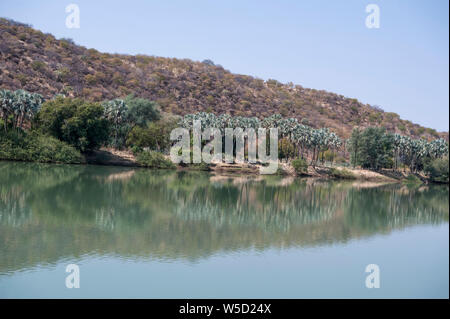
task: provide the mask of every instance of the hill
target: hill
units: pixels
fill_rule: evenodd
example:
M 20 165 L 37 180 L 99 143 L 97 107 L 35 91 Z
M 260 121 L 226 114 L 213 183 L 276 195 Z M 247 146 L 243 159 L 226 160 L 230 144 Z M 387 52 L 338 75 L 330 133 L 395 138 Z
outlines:
M 30 92 L 38 92 L 49 98 L 59 93 L 98 101 L 120 97 L 133 93 L 137 96 L 147 98 L 158 102 L 163 111 L 181 115 L 202 111 L 235 115 L 265 117 L 277 112 L 286 117 L 294 117 L 313 127 L 328 127 L 342 137 L 348 137 L 353 126 L 385 126 L 387 130 L 416 138 L 422 137 L 428 139 L 442 137 L 448 140 L 448 132 L 438 132 L 431 128 L 427 128 L 400 118 L 398 114 L 384 111 L 378 107 L 362 103 L 355 99 L 322 90 L 309 89 L 290 83 L 284 84 L 274 80 L 265 81 L 248 75 L 234 74 L 208 60 L 197 62 L 187 59 L 179 59 L 140 55 L 107 54 L 77 45 L 70 39 L 56 39 L 52 34 L 45 34 L 28 25 L 0 18 L 0 87 L 13 90 L 22 88 Z

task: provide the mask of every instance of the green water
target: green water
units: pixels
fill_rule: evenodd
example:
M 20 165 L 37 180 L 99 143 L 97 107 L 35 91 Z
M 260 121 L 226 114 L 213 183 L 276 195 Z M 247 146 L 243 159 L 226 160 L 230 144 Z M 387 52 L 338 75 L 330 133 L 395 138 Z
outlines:
M 260 177 L 222 177 L 203 172 L 179 172 L 95 166 L 77 166 L 0 162 L 0 298 L 40 297 L 69 298 L 73 297 L 228 298 L 306 298 L 310 297 L 333 298 L 433 297 L 448 298 L 449 282 L 449 195 L 447 186 L 430 186 L 376 185 L 371 183 L 335 182 L 272 176 Z M 80 288 L 68 289 L 65 284 L 66 266 L 73 263 L 80 267 Z M 365 266 L 376 263 L 380 269 L 380 288 L 368 289 L 365 284 L 366 277 Z

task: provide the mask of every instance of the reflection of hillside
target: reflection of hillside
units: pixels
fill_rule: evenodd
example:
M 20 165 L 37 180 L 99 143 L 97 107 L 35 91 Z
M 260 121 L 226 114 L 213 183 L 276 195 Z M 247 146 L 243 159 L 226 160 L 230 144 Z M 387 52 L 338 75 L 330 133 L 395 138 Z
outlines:
M 151 258 L 176 258 L 197 259 L 222 251 L 234 251 L 252 248 L 283 247 L 328 244 L 385 232 L 415 224 L 435 224 L 448 221 L 448 187 L 429 187 L 414 189 L 393 185 L 357 188 L 348 183 L 294 179 L 284 180 L 280 177 L 271 176 L 256 180 L 238 181 L 228 178 L 215 178 L 203 172 L 170 172 L 90 166 L 58 166 L 15 163 L 0 163 L 0 272 L 17 270 L 39 264 L 57 261 L 62 258 L 92 253 Z

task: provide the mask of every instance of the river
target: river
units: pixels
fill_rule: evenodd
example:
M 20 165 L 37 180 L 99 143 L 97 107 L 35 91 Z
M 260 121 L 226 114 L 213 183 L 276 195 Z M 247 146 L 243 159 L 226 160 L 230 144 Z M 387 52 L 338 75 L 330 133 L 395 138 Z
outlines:
M 434 185 L 408 186 L 398 184 L 376 184 L 368 182 L 329 181 L 275 176 L 225 177 L 203 172 L 169 171 L 99 166 L 37 164 L 31 163 L 0 162 L 0 298 L 319 298 L 449 298 L 449 187 Z M 66 288 L 66 268 L 70 263 L 79 267 L 80 288 Z M 378 266 L 379 288 L 368 288 L 366 267 L 372 263 Z

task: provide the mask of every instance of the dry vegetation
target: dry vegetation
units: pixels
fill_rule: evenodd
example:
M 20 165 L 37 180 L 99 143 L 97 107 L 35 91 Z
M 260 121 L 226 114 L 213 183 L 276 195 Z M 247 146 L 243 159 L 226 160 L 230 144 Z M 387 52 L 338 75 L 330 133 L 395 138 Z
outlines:
M 59 93 L 97 101 L 122 97 L 131 93 L 158 102 L 163 111 L 181 115 L 202 111 L 213 112 L 217 114 L 227 113 L 234 115 L 266 117 L 278 112 L 286 117 L 294 117 L 315 128 L 328 127 L 342 137 L 347 138 L 354 126 L 385 126 L 388 131 L 419 138 L 432 139 L 442 137 L 448 140 L 448 132 L 440 133 L 402 119 L 395 113 L 385 112 L 377 107 L 361 103 L 357 100 L 328 92 L 305 88 L 291 83 L 283 84 L 275 80 L 264 80 L 245 75 L 233 74 L 210 61 L 196 62 L 186 59 L 179 59 L 140 55 L 135 56 L 103 53 L 74 44 L 70 39 L 57 40 L 54 36 L 40 32 L 27 25 L 0 18 L 0 87 L 13 90 L 22 88 L 30 92 L 38 92 L 49 98 Z

